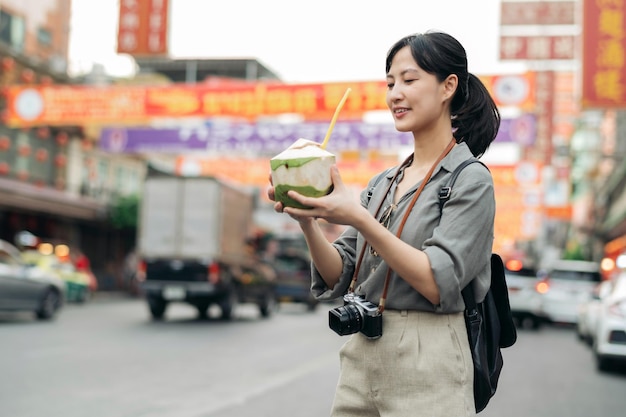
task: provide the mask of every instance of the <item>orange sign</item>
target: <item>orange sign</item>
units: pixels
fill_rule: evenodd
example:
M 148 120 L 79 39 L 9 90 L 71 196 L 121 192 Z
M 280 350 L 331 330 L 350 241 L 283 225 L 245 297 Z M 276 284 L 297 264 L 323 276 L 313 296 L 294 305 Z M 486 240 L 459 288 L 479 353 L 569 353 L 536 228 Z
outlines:
M 165 86 L 108 86 L 104 87 L 51 85 L 47 86 L 14 86 L 4 89 L 8 104 L 4 122 L 13 127 L 40 125 L 134 124 L 143 123 L 154 118 L 203 117 L 207 118 L 225 116 L 244 118 L 250 120 L 263 115 L 274 115 L 293 113 L 302 115 L 308 120 L 330 120 L 347 87 L 353 89 L 341 112 L 341 120 L 360 119 L 363 113 L 369 111 L 388 110 L 386 103 L 387 85 L 385 81 L 343 82 L 317 84 L 292 84 L 247 82 L 195 84 L 176 84 Z M 498 106 L 516 106 L 526 110 L 534 107 L 534 72 L 522 75 L 488 76 L 480 77 Z
M 529 72 L 522 74 L 478 76 L 489 92 L 498 107 L 517 107 L 525 111 L 534 111 L 536 102 L 535 99 L 535 72 Z
M 622 0 L 583 0 L 583 49 L 582 72 L 582 104 L 584 108 L 605 108 L 626 107 L 626 3 Z
M 267 187 L 269 183 L 270 166 L 269 159 L 222 158 L 208 158 L 189 156 L 178 156 L 176 164 L 176 172 L 180 174 L 222 177 L 230 179 L 240 183 L 262 187 Z M 388 163 L 381 161 L 377 162 L 361 161 L 338 161 L 337 165 L 340 170 L 343 182 L 351 186 L 365 187 L 372 177 L 390 166 Z
M 163 55 L 168 53 L 167 43 L 168 21 L 168 0 L 120 0 L 117 45 L 117 53 L 126 53 L 135 56 Z
M 387 87 L 384 82 L 356 82 L 292 85 L 273 83 L 244 83 L 220 85 L 208 84 L 178 84 L 167 86 L 117 86 L 103 87 L 81 86 L 64 86 L 10 87 L 5 90 L 8 105 L 5 122 L 10 126 L 92 124 L 131 124 L 155 118 L 190 117 L 211 117 L 228 116 L 252 119 L 262 115 L 275 115 L 287 113 L 301 114 L 310 119 L 329 120 L 346 90 L 349 86 L 352 91 L 342 110 L 341 119 L 360 118 L 363 112 L 374 110 L 387 110 L 385 99 Z

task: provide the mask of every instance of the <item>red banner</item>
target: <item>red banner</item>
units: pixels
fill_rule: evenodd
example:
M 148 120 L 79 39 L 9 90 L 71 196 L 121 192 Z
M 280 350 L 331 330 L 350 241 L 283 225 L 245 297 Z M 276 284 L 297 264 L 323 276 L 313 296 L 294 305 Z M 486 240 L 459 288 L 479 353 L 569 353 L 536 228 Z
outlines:
M 563 35 L 559 36 L 553 35 L 538 35 L 534 36 L 500 36 L 500 60 L 570 60 L 575 59 L 576 41 L 576 37 L 569 35 Z
M 607 108 L 626 107 L 626 3 L 622 0 L 583 0 L 583 50 L 582 73 L 582 104 L 584 108 Z
M 571 25 L 575 24 L 575 1 L 501 1 L 501 25 Z
M 299 114 L 309 120 L 329 121 L 348 87 L 352 90 L 340 114 L 342 120 L 361 119 L 364 112 L 388 110 L 386 103 L 387 85 L 385 81 L 328 83 L 320 84 L 291 84 L 242 82 L 212 84 L 175 84 L 164 86 L 108 86 L 104 87 L 84 86 L 14 86 L 6 88 L 7 107 L 4 122 L 13 127 L 40 125 L 69 125 L 106 124 L 121 125 L 144 124 L 151 119 L 160 118 L 195 117 L 234 117 L 252 120 L 262 115 Z M 480 76 L 498 106 L 515 106 L 525 110 L 534 109 L 534 72 L 520 75 Z
M 244 83 L 223 85 L 181 84 L 166 86 L 115 86 L 109 87 L 63 86 L 11 87 L 5 90 L 8 105 L 4 122 L 12 126 L 38 125 L 107 124 L 133 124 L 155 118 L 192 117 L 210 117 L 229 116 L 250 119 L 263 115 L 275 115 L 289 113 L 301 114 L 310 119 L 329 120 L 348 87 L 353 90 L 341 111 L 341 119 L 360 118 L 363 112 L 374 110 L 386 110 L 386 82 L 354 82 L 350 83 L 338 83 L 295 85 L 259 83 Z
M 120 0 L 117 43 L 117 52 L 138 56 L 165 55 L 168 51 L 167 43 L 168 23 L 168 0 Z

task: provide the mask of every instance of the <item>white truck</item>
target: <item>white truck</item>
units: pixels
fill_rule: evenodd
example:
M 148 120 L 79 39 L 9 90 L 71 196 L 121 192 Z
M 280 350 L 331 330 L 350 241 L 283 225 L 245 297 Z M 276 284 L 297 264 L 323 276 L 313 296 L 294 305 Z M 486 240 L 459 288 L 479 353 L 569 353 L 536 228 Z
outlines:
M 237 303 L 257 303 L 262 317 L 269 317 L 276 304 L 274 287 L 275 273 L 271 265 L 262 262 L 248 244 L 253 218 L 255 195 L 244 188 L 212 177 L 189 177 L 177 176 L 150 169 L 144 184 L 139 214 L 137 251 L 139 258 L 138 278 L 153 319 L 163 319 L 168 304 L 175 302 L 191 304 L 197 309 L 200 316 L 207 316 L 211 305 L 219 305 L 222 319 L 230 319 Z

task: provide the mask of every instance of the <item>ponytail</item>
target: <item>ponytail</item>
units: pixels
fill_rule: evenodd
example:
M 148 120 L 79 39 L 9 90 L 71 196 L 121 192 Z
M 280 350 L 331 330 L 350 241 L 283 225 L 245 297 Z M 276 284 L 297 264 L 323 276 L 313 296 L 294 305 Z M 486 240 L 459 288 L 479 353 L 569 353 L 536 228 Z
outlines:
M 474 74 L 468 73 L 468 81 L 466 86 L 460 85 L 453 100 L 451 109 L 452 119 L 453 135 L 458 143 L 465 142 L 475 157 L 480 158 L 486 151 L 497 135 L 500 125 L 501 118 L 498 108 L 483 83 Z

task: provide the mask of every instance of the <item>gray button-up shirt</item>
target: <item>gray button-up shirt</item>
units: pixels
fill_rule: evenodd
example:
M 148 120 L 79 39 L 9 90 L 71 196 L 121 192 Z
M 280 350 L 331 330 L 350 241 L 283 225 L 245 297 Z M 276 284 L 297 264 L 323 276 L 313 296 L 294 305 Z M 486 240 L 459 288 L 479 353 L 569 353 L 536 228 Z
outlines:
M 454 184 L 450 198 L 446 203 L 440 217 L 439 204 L 439 191 L 448 181 L 453 170 L 462 162 L 473 155 L 464 142 L 454 147 L 435 169 L 430 179 L 415 204 L 403 229 L 402 240 L 424 251 L 428 257 L 433 274 L 440 293 L 440 305 L 434 305 L 396 274 L 392 273 L 386 300 L 386 309 L 403 309 L 450 313 L 464 311 L 464 304 L 461 294 L 461 289 L 472 280 L 477 301 L 483 300 L 489 286 L 491 270 L 490 259 L 492 251 L 494 229 L 495 203 L 493 180 L 489 171 L 480 164 L 471 164 L 462 171 Z M 330 300 L 343 296 L 347 291 L 355 270 L 357 258 L 365 242 L 362 235 L 349 226 L 333 244 L 339 252 L 344 262 L 343 271 L 338 283 L 332 290 L 328 288 L 315 268 L 312 268 L 312 292 L 319 300 Z M 380 301 L 388 266 L 382 258 L 374 255 L 367 249 L 361 264 L 355 289 L 355 293 L 376 304 Z M 403 172 L 399 172 L 398 179 L 391 187 L 389 194 L 384 194 L 397 169 L 391 169 L 376 183 L 369 203 L 367 192 L 375 183 L 374 177 L 361 194 L 361 203 L 374 215 L 382 199 L 385 200 L 378 216 L 392 203 L 398 180 L 402 178 Z M 389 230 L 396 235 L 410 202 L 420 183 L 416 183 L 401 199 L 391 215 Z

